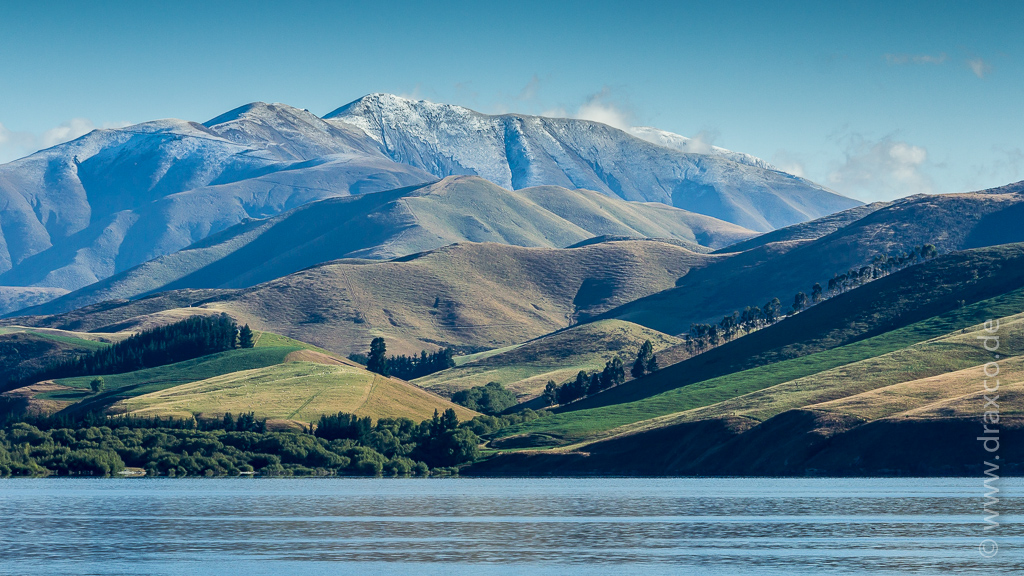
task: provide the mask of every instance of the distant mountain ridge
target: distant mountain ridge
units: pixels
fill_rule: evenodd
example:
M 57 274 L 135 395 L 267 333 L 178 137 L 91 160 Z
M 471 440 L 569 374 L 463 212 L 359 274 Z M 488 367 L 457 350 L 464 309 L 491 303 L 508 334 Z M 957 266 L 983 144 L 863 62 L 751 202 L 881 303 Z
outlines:
M 63 312 L 104 300 L 131 298 L 157 291 L 185 288 L 243 288 L 290 274 L 322 262 L 346 258 L 388 259 L 434 249 L 457 242 L 491 242 L 528 247 L 564 248 L 595 237 L 642 238 L 664 238 L 699 252 L 752 237 L 756 233 L 716 219 L 655 203 L 631 203 L 591 191 L 544 187 L 508 191 L 476 176 L 460 176 L 425 185 L 384 192 L 320 200 L 268 219 L 243 222 L 173 254 L 162 256 L 37 307 L 24 310 L 22 314 L 49 314 Z
M 668 204 L 760 231 L 815 218 L 860 204 L 805 180 L 772 169 L 756 157 L 698 145 L 684 137 L 648 128 L 645 137 L 658 145 L 597 122 L 516 115 L 490 116 L 459 107 L 375 94 L 360 99 L 323 118 L 283 104 L 249 103 L 201 124 L 175 119 L 157 120 L 123 128 L 99 130 L 0 167 L 0 287 L 52 288 L 72 291 L 186 247 L 248 219 L 270 217 L 315 200 L 415 186 L 453 175 L 478 175 L 510 190 L 546 185 L 592 189 L 612 197 Z M 37 302 L 48 293 L 35 291 L 4 299 L 9 302 Z
M 286 106 L 258 104 L 245 107 L 218 124 L 205 125 L 177 120 L 160 120 L 119 129 L 96 130 L 80 138 L 0 167 L 0 258 L 0 285 L 57 287 L 72 291 L 152 258 L 171 253 L 248 218 L 270 216 L 314 200 L 350 194 L 393 189 L 432 180 L 432 175 L 412 167 L 395 163 L 368 145 L 358 131 L 330 126 L 313 115 Z
M 671 334 L 686 332 L 691 323 L 714 321 L 746 306 L 762 305 L 773 297 L 779 297 L 787 308 L 798 290 L 809 294 L 814 283 L 826 284 L 832 276 L 870 264 L 874 256 L 903 254 L 917 246 L 932 244 L 942 253 L 1024 242 L 1024 228 L 1018 224 L 1024 217 L 1024 186 L 1018 184 L 990 190 L 959 194 L 921 195 L 855 208 L 845 212 L 764 235 L 769 242 L 763 244 L 761 236 L 740 244 L 736 250 L 743 250 L 680 279 L 675 288 L 628 303 L 608 313 L 608 317 L 629 321 Z M 727 255 L 733 251 L 728 248 L 716 254 Z
M 628 200 L 660 202 L 728 221 L 754 230 L 765 231 L 819 217 L 861 204 L 809 181 L 774 169 L 758 158 L 706 146 L 701 154 L 684 152 L 692 141 L 679 135 L 648 128 L 638 129 L 641 138 L 597 122 L 516 114 L 486 115 L 458 106 L 406 99 L 388 94 L 370 94 L 324 116 L 334 126 L 348 125 L 361 129 L 378 144 L 379 150 L 396 161 L 415 166 L 440 177 L 456 174 L 476 174 L 509 190 L 544 185 L 591 189 Z

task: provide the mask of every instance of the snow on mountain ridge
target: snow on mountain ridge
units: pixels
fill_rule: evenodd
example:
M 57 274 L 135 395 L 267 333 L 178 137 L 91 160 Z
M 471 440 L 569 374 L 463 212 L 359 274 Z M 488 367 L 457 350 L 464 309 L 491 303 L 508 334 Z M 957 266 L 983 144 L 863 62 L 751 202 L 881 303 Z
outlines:
M 513 117 L 522 119 L 537 118 L 546 118 L 579 122 L 594 122 L 586 120 L 509 113 L 489 116 L 458 105 L 436 103 L 424 100 L 414 100 L 386 93 L 373 93 L 324 115 L 325 120 L 336 119 L 359 128 L 381 145 L 388 146 L 379 122 L 385 118 L 392 121 L 426 116 L 435 118 L 450 117 L 467 120 L 475 118 L 476 128 L 485 123 L 487 118 Z M 703 144 L 694 139 L 652 127 L 641 126 L 628 128 L 625 132 L 642 140 L 688 154 L 697 154 L 721 157 L 733 161 L 770 170 L 778 170 L 767 161 L 749 154 L 737 152 L 720 147 Z M 421 123 L 406 124 L 406 128 L 415 129 L 416 136 L 424 136 L 427 131 Z M 366 114 L 372 109 L 381 111 L 376 122 Z M 418 109 L 429 111 L 426 115 L 416 111 Z
M 514 114 L 486 115 L 458 106 L 412 100 L 388 94 L 371 94 L 325 115 L 325 120 L 335 126 L 348 125 L 364 131 L 393 160 L 420 168 L 440 177 L 473 173 L 510 190 L 542 185 L 592 189 L 628 200 L 660 202 L 721 219 L 752 229 L 765 231 L 814 218 L 860 204 L 811 182 L 774 169 L 770 164 L 749 155 L 707 146 L 681 136 L 653 129 L 637 129 L 642 138 L 599 122 Z
M 714 217 L 755 230 L 768 230 L 834 212 L 857 204 L 811 182 L 767 168 L 750 156 L 713 148 L 714 154 L 685 153 L 694 147 L 691 140 L 663 131 L 640 131 L 662 141 L 653 143 L 599 122 L 510 114 L 491 116 L 462 107 L 411 100 L 387 94 L 371 94 L 322 117 L 283 104 L 249 103 L 201 124 L 172 118 L 121 128 L 96 130 L 74 140 L 0 166 L 0 286 L 40 286 L 73 290 L 154 258 L 180 249 L 246 219 L 266 217 L 323 198 L 396 189 L 454 175 L 477 175 L 511 191 L 546 184 L 594 191 L 628 200 L 658 202 Z
M 172 252 L 247 218 L 273 215 L 303 203 L 333 196 L 386 190 L 431 181 L 431 174 L 387 159 L 361 131 L 350 127 L 336 127 L 307 112 L 282 105 L 250 104 L 215 119 L 207 125 L 175 119 L 157 120 L 123 128 L 99 130 L 0 167 L 0 273 L 0 285 L 57 287 L 73 290 L 160 255 Z
M 778 170 L 775 166 L 764 160 L 749 154 L 737 152 L 716 146 L 705 144 L 697 140 L 674 133 L 646 126 L 632 127 L 626 131 L 632 135 L 649 142 L 685 153 L 719 156 L 739 163 L 751 165 L 770 170 Z
M 334 126 L 306 110 L 301 110 L 284 104 L 256 102 L 232 110 L 203 124 L 208 130 L 232 142 L 265 148 L 272 151 L 282 160 L 304 160 L 336 154 L 356 151 L 372 155 L 379 155 L 379 150 L 366 141 L 365 133 L 356 131 L 348 126 Z

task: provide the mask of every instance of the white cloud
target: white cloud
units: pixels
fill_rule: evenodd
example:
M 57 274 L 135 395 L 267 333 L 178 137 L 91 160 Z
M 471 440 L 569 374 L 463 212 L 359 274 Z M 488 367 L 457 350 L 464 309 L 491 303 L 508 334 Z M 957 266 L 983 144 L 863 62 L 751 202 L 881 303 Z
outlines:
M 720 134 L 717 130 L 702 130 L 687 141 L 687 151 L 692 153 L 701 154 L 707 154 L 711 153 L 715 140 L 717 140 Z
M 924 171 L 928 164 L 928 154 L 925 148 L 894 139 L 890 136 L 874 141 L 866 139 L 861 134 L 851 134 L 844 139 L 845 161 L 834 168 L 827 176 L 828 183 L 838 191 L 860 199 L 870 201 L 891 199 L 921 193 L 932 193 L 934 189 L 933 181 Z
M 615 103 L 610 88 L 604 87 L 601 91 L 590 95 L 573 113 L 563 107 L 548 108 L 539 114 L 542 116 L 556 118 L 569 118 L 587 120 L 602 123 L 628 132 L 635 125 L 634 116 L 627 107 Z M 539 81 L 535 75 L 521 95 L 520 100 L 524 94 L 534 95 Z
M 780 150 L 771 158 L 771 163 L 779 169 L 790 174 L 803 178 L 807 178 L 807 170 L 806 163 L 795 155 L 785 150 Z
M 968 66 L 977 77 L 982 79 L 990 73 L 993 66 L 981 58 L 973 58 L 965 60 Z
M 947 53 L 941 53 L 936 55 L 922 54 L 896 54 L 890 53 L 885 55 L 886 60 L 892 64 L 943 64 L 947 59 Z
M 88 133 L 97 128 L 90 120 L 83 118 L 76 118 L 43 132 L 39 140 L 42 148 L 47 148 L 65 142 L 72 140 Z
M 75 118 L 63 123 L 40 134 L 29 132 L 17 132 L 9 130 L 0 122 L 0 163 L 5 163 L 31 154 L 41 149 L 48 148 L 74 139 L 84 135 L 98 128 L 120 128 L 130 124 L 126 122 L 105 123 L 101 126 L 97 126 L 90 120 L 83 118 Z
M 633 126 L 633 114 L 612 102 L 609 88 L 605 87 L 598 93 L 592 95 L 581 105 L 573 116 L 574 118 L 599 122 L 623 130 L 627 130 Z

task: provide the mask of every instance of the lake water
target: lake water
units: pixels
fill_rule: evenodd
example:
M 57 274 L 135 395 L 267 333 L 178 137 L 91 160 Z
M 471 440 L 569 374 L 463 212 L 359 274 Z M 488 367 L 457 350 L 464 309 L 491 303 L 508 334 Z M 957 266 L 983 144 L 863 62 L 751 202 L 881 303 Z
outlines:
M 1024 573 L 1022 481 L 1001 479 L 1000 528 L 985 534 L 981 510 L 982 480 L 972 479 L 473 479 L 404 480 L 356 479 L 64 479 L 0 480 L 0 574 L 244 574 L 248 575 L 389 574 L 614 574 L 618 576 L 658 574 L 1001 574 Z M 977 545 L 988 536 L 1001 547 L 993 559 L 981 557 Z

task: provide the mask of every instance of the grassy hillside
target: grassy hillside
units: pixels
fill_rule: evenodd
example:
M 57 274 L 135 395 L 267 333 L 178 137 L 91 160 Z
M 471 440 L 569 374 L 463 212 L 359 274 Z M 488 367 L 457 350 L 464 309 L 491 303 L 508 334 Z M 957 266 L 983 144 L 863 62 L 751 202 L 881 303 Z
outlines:
M 927 322 L 909 335 L 920 340 L 901 340 L 885 353 L 915 342 L 979 323 L 989 318 L 1014 314 L 1024 309 L 1019 297 L 1024 283 L 1024 243 L 954 253 L 914 266 L 828 300 L 781 322 L 680 363 L 662 369 L 658 373 L 573 404 L 577 409 L 632 401 L 688 384 L 748 369 L 837 349 L 846 344 L 888 332 L 923 321 Z M 994 317 L 997 308 L 1001 313 Z
M 122 400 L 113 406 L 114 412 L 128 412 L 136 416 L 221 417 L 226 412 L 255 412 L 257 417 L 306 423 L 317 419 L 320 415 L 344 412 L 375 418 L 409 418 L 417 422 L 431 417 L 435 410 L 455 409 L 461 419 L 471 419 L 475 413 L 409 384 L 348 366 L 300 361 L 231 373 Z
M 584 229 L 592 236 L 624 236 L 672 239 L 691 242 L 710 248 L 720 248 L 756 236 L 754 231 L 707 216 L 671 207 L 661 203 L 649 202 L 624 202 L 617 198 L 590 190 L 569 190 L 556 186 L 539 186 L 521 189 L 517 193 L 558 216 Z
M 226 412 L 256 412 L 257 417 L 306 423 L 326 413 L 351 412 L 374 418 L 407 417 L 417 421 L 430 417 L 435 409 L 455 408 L 460 417 L 471 418 L 475 413 L 405 382 L 372 374 L 353 362 L 333 356 L 319 348 L 285 336 L 267 332 L 257 332 L 255 348 L 231 350 L 169 365 L 120 374 L 103 375 L 104 390 L 97 394 L 91 391 L 90 384 L 95 376 L 68 378 L 38 384 L 9 392 L 7 397 L 26 400 L 31 409 L 46 412 L 61 410 L 66 414 L 81 414 L 92 411 L 132 412 L 142 416 L 186 416 L 221 417 Z
M 801 408 L 816 409 L 859 418 L 867 421 L 889 416 L 939 400 L 958 397 L 973 391 L 975 398 L 981 390 L 982 364 L 993 360 L 993 355 L 980 348 L 977 338 L 983 335 L 981 324 L 968 329 L 918 343 L 889 353 L 842 365 L 757 390 L 704 407 L 690 410 L 623 429 L 644 429 L 680 423 L 727 417 L 739 417 L 762 422 L 787 411 Z M 1024 328 L 1024 314 L 1001 319 L 1001 323 L 1007 333 Z M 1024 353 L 1024 344 L 1005 339 L 1003 359 Z M 1005 364 L 1007 382 L 1012 382 L 1020 376 L 1018 359 Z M 713 380 L 707 384 L 726 385 L 736 382 L 743 374 Z M 756 377 L 746 379 L 744 383 L 749 386 L 756 381 Z
M 421 186 L 313 202 L 266 220 L 244 222 L 178 252 L 161 257 L 22 313 L 27 314 L 53 314 L 104 300 L 128 298 L 152 292 L 184 288 L 236 288 L 252 286 L 327 261 L 348 258 L 391 259 L 459 242 L 490 242 L 529 247 L 565 247 L 594 236 L 605 235 L 670 238 L 696 245 L 699 241 L 716 248 L 756 235 L 736 225 L 660 204 L 632 203 L 591 191 L 547 187 L 510 191 L 475 176 L 460 176 Z
M 0 326 L 0 391 L 23 378 L 52 364 L 71 359 L 81 354 L 89 353 L 127 336 L 127 334 L 92 334 L 43 328 L 30 328 L 19 326 Z
M 638 349 L 645 340 L 651 340 L 656 352 L 679 343 L 679 339 L 630 323 L 614 320 L 605 320 L 572 327 L 516 346 L 461 357 L 456 367 L 414 380 L 415 384 L 447 396 L 456 391 L 484 385 L 490 382 L 499 382 L 525 399 L 542 393 L 548 379 L 559 383 L 571 379 L 581 370 L 592 371 L 602 369 L 607 361 L 617 356 L 628 366 L 635 357 Z
M 83 330 L 136 330 L 194 314 L 226 312 L 256 328 L 284 334 L 344 354 L 365 351 L 372 337 L 385 336 L 391 353 L 413 353 L 450 344 L 472 351 L 513 345 L 560 330 L 633 299 L 671 287 L 676 279 L 720 257 L 693 252 L 680 246 L 654 241 L 617 241 L 570 249 L 521 248 L 496 244 L 460 244 L 388 262 L 340 261 L 315 267 L 245 290 L 186 290 L 166 292 L 137 300 L 105 302 L 60 315 L 20 318 L 16 321 L 36 326 Z
M 661 242 L 628 241 L 607 243 L 570 250 L 513 247 L 497 244 L 459 244 L 407 258 L 373 264 L 329 263 L 269 282 L 204 305 L 209 310 L 223 311 L 259 329 L 285 334 L 343 354 L 366 351 L 371 338 L 383 336 L 391 353 L 412 353 L 447 345 L 479 350 L 513 345 L 550 333 L 627 301 L 671 286 L 675 279 L 715 258 Z
M 806 409 L 852 416 L 868 421 L 896 417 L 919 418 L 956 417 L 964 415 L 977 416 L 980 407 L 986 403 L 981 397 L 983 392 L 983 364 L 964 369 L 877 388 L 834 400 L 808 405 Z M 1018 397 L 1024 382 L 1024 358 L 1018 355 L 1002 362 L 1000 366 L 1000 380 L 998 391 L 1001 415 L 1018 416 L 1024 414 L 1024 406 L 1014 401 Z M 993 380 L 989 385 L 994 391 L 996 385 Z
M 1024 451 L 1006 444 L 1024 439 L 1024 356 L 1024 344 L 1007 337 L 1024 329 L 1024 313 L 999 319 L 1002 348 L 998 356 L 983 350 L 978 339 L 985 325 L 976 325 L 884 354 L 813 373 L 744 394 L 743 386 L 770 375 L 762 368 L 689 386 L 641 402 L 588 411 L 589 422 L 565 419 L 580 416 L 579 412 L 559 415 L 514 429 L 529 436 L 492 441 L 498 448 L 583 441 L 554 451 L 506 451 L 473 467 L 472 474 L 567 475 L 587 474 L 838 475 L 962 475 L 979 473 L 979 416 L 985 409 L 983 363 L 999 361 L 1000 436 L 1004 444 L 1002 474 L 1019 475 L 1024 469 L 1018 462 Z M 676 406 L 692 405 L 686 410 L 601 431 L 590 424 L 602 420 L 605 427 L 626 408 L 653 407 L 655 399 L 663 402 L 674 394 Z M 800 370 L 786 362 L 764 368 L 782 367 L 782 372 Z M 899 340 L 891 334 L 870 339 Z M 1005 310 L 1006 301 L 989 311 Z M 948 320 L 930 322 L 933 329 Z
M 903 253 L 917 245 L 932 244 L 944 252 L 1024 241 L 1024 229 L 1015 223 L 1024 218 L 1024 194 L 993 192 L 909 197 L 891 203 L 815 240 L 798 239 L 802 234 L 782 235 L 782 241 L 760 245 L 755 240 L 751 249 L 717 261 L 680 279 L 676 287 L 626 304 L 603 315 L 641 324 L 669 334 L 683 333 L 693 323 L 717 321 L 724 315 L 751 305 L 762 305 L 776 296 L 788 307 L 797 291 L 808 293 L 815 282 L 825 285 L 834 275 L 869 264 L 876 255 Z M 833 225 L 826 219 L 825 223 L 807 223 L 802 229 L 828 228 Z
M 81 412 L 104 409 L 124 398 L 141 395 L 191 382 L 234 372 L 275 365 L 284 362 L 288 354 L 302 349 L 297 347 L 270 347 L 232 350 L 172 364 L 120 374 L 103 375 L 106 390 L 94 396 L 90 390 L 90 383 L 96 376 L 89 376 L 60 379 L 54 382 L 65 389 L 39 394 L 40 399 L 76 403 L 66 409 L 75 412 Z
M 815 240 L 833 233 L 888 205 L 888 202 L 877 202 L 855 207 L 810 221 L 796 224 L 769 232 L 760 235 L 719 249 L 715 252 L 723 254 L 743 252 L 772 243 L 808 240 Z
M 569 406 L 569 411 L 503 431 L 502 435 L 541 434 L 574 442 L 631 424 L 723 403 L 720 411 L 703 413 L 707 418 L 739 415 L 754 421 L 796 406 L 832 400 L 839 396 L 856 394 L 877 387 L 968 368 L 985 361 L 986 353 L 979 350 L 973 335 L 960 333 L 990 319 L 1013 316 L 1024 310 L 1024 288 L 970 305 L 900 328 L 833 348 L 748 369 L 723 370 L 724 374 L 702 378 L 696 361 L 715 363 L 713 358 L 700 358 L 711 352 Z M 718 349 L 721 360 L 728 357 L 729 347 L 741 343 L 742 339 Z M 687 415 L 679 421 L 694 419 Z
M 20 325 L 58 329 L 68 331 L 93 332 L 115 332 L 120 326 L 130 326 L 138 323 L 132 320 L 173 309 L 187 309 L 194 305 L 231 292 L 216 290 L 177 290 L 153 295 L 133 300 L 122 299 L 105 301 L 60 314 L 45 316 L 21 316 L 0 321 L 0 325 Z M 192 314 L 200 314 L 202 310 L 192 310 Z

